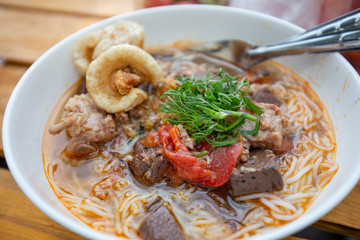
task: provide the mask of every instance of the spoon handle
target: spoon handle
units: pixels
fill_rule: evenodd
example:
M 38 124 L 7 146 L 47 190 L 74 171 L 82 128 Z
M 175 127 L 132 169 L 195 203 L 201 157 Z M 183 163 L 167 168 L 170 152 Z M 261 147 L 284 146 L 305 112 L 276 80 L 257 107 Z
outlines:
M 357 30 L 360 30 L 360 8 L 339 17 L 317 26 L 302 33 L 291 37 L 284 41 L 283 42 L 295 41 L 328 35 L 341 32 Z
M 358 50 L 360 49 L 360 8 L 349 13 L 297 35 L 294 36 L 282 42 L 265 46 L 258 46 L 248 50 L 244 53 L 248 58 L 260 60 L 278 56 L 299 54 L 309 52 L 315 53 L 341 51 Z
M 339 51 L 360 50 L 360 30 L 355 30 L 346 32 L 332 34 L 324 36 L 311 38 L 297 41 L 290 42 L 286 42 L 279 44 L 264 46 L 260 46 L 250 49 L 246 53 L 247 57 L 254 59 L 265 59 L 278 56 L 299 54 L 309 52 L 315 53 L 330 52 Z

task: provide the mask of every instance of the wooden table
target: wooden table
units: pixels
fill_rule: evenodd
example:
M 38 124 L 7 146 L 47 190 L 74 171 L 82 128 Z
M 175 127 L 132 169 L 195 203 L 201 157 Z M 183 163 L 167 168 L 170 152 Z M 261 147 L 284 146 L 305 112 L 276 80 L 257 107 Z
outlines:
M 13 89 L 20 78 L 32 63 L 42 54 L 53 45 L 70 34 L 82 28 L 107 17 L 135 10 L 134 0 L 30 0 L 0 0 L 0 135 L 2 131 L 2 120 L 7 101 Z M 60 226 L 45 215 L 28 200 L 18 187 L 7 169 L 0 169 L 0 239 L 83 239 Z M 314 224 L 313 227 L 338 234 L 360 238 L 360 182 L 347 198 L 326 216 Z M 0 138 L 0 157 L 4 157 L 2 142 Z M 298 239 L 293 236 L 287 239 Z

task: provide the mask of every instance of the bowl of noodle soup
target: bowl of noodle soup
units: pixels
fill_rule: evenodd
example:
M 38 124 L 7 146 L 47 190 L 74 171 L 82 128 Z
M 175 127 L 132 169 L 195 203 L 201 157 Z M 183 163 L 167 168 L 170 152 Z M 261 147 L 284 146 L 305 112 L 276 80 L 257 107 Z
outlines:
M 257 44 L 267 44 L 282 40 L 304 30 L 296 26 L 273 17 L 254 12 L 234 8 L 204 5 L 206 6 L 172 6 L 141 10 L 113 17 L 94 24 L 71 35 L 51 48 L 32 65 L 19 82 L 9 100 L 4 119 L 3 132 L 4 151 L 9 168 L 17 183 L 31 201 L 40 209 L 55 221 L 81 236 L 93 239 L 114 239 L 117 234 L 119 239 L 132 239 L 138 236 L 137 230 L 140 224 L 136 217 L 140 215 L 139 204 L 157 197 L 153 190 L 149 191 L 135 184 L 133 193 L 118 192 L 116 210 L 120 220 L 116 221 L 116 235 L 100 222 L 93 221 L 90 225 L 87 218 L 81 218 L 82 212 L 91 211 L 96 215 L 107 216 L 90 198 L 84 197 L 74 204 L 74 193 L 59 195 L 61 190 L 50 177 L 57 167 L 48 164 L 43 150 L 50 141 L 45 129 L 56 107 L 65 105 L 64 94 L 72 95 L 74 85 L 79 79 L 79 74 L 72 61 L 72 52 L 77 39 L 91 32 L 104 28 L 121 20 L 131 20 L 143 26 L 145 30 L 145 49 L 150 46 L 170 44 L 181 39 L 189 39 L 194 42 L 227 39 L 241 39 Z M 306 135 L 306 139 L 298 144 L 298 152 L 283 158 L 280 167 L 284 184 L 280 193 L 260 193 L 237 196 L 233 202 L 249 201 L 253 204 L 262 204 L 262 209 L 255 208 L 242 219 L 247 223 L 233 231 L 228 229 L 223 231 L 223 235 L 212 235 L 218 226 L 208 228 L 209 239 L 236 239 L 251 236 L 251 239 L 277 239 L 285 237 L 303 229 L 318 220 L 338 204 L 351 190 L 360 179 L 360 154 L 356 138 L 360 130 L 357 120 L 360 116 L 360 108 L 359 104 L 360 86 L 359 76 L 347 61 L 338 54 L 304 55 L 278 58 L 274 60 L 292 71 L 284 70 L 274 62 L 270 67 L 290 78 L 296 78 L 294 74 L 306 80 L 300 84 L 301 91 L 290 88 L 285 90 L 278 86 L 278 91 L 292 96 L 293 101 L 287 101 L 288 113 L 299 120 L 299 126 L 305 131 L 314 128 L 315 120 L 321 122 L 321 130 Z M 157 189 L 160 195 L 173 193 L 173 199 L 186 198 L 195 192 L 194 188 L 180 186 L 176 191 L 166 186 L 162 186 Z M 187 219 L 200 219 L 195 225 L 199 226 L 212 225 L 211 221 L 206 212 L 201 212 L 195 217 L 189 213 L 177 218 L 181 225 Z M 198 237 L 195 227 L 181 226 L 187 237 Z M 65 175 L 75 183 L 80 179 Z M 173 213 L 182 212 L 173 206 Z M 119 190 L 123 182 L 118 180 Z M 176 200 L 168 200 L 171 204 L 175 204 Z M 100 166 L 89 166 L 89 170 Z M 110 164 L 100 168 L 111 168 Z M 130 198 L 122 197 L 128 194 Z

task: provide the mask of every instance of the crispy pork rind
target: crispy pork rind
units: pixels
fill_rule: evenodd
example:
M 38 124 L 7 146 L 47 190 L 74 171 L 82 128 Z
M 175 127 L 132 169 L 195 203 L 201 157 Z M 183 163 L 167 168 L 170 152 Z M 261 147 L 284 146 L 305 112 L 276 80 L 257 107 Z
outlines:
M 155 59 L 148 53 L 136 46 L 127 44 L 115 46 L 110 48 L 90 64 L 86 76 L 86 85 L 88 92 L 98 107 L 109 113 L 125 112 L 144 102 L 147 98 L 147 92 L 135 87 L 143 83 L 150 83 L 156 86 L 164 82 L 162 71 Z
M 96 30 L 94 31 L 89 33 L 85 35 L 80 37 L 75 44 L 72 54 L 73 54 L 73 62 L 77 70 L 81 76 L 85 76 L 86 74 L 87 69 L 89 65 L 92 60 L 92 56 L 94 49 L 99 42 L 101 37 L 102 31 L 103 30 Z
M 92 56 L 94 60 L 101 54 L 111 47 L 122 44 L 129 44 L 137 46 L 142 48 L 144 41 L 144 27 L 135 22 L 129 21 L 119 21 L 114 24 L 109 26 L 104 29 L 102 35 L 101 39 L 95 48 Z
M 112 25 L 108 26 L 102 30 L 96 30 L 85 35 L 79 38 L 76 43 L 73 50 L 73 60 L 74 64 L 81 76 L 85 76 L 88 67 L 90 63 L 108 49 L 113 46 L 123 44 L 129 44 L 138 46 L 142 48 L 144 40 L 144 27 L 135 22 L 129 21 L 124 21 L 117 22 Z

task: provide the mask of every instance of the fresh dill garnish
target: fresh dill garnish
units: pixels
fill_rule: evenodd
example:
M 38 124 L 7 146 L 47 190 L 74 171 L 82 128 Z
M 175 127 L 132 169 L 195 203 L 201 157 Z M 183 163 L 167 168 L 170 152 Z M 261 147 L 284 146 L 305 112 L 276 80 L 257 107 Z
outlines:
M 206 151 L 203 151 L 199 153 L 196 155 L 195 156 L 195 157 L 199 157 L 198 158 L 203 156 L 209 153 L 207 152 L 209 151 L 204 150 Z
M 174 125 L 183 125 L 191 138 L 196 140 L 196 142 L 200 142 L 204 139 L 214 147 L 218 147 L 231 145 L 237 142 L 241 134 L 248 138 L 251 135 L 256 135 L 260 124 L 259 115 L 264 111 L 245 96 L 249 93 L 250 85 L 246 79 L 238 76 L 231 76 L 222 69 L 220 71 L 214 75 L 207 74 L 202 78 L 187 77 L 181 76 L 177 79 L 181 84 L 174 89 L 166 91 L 161 98 L 167 98 L 167 100 L 161 103 L 160 111 L 166 113 L 170 116 L 167 120 Z M 256 122 L 255 127 L 252 131 L 246 130 L 242 130 L 241 127 L 244 123 L 246 119 Z M 256 114 L 256 116 L 239 111 L 244 108 Z

